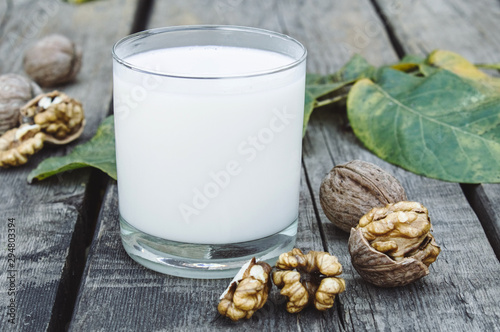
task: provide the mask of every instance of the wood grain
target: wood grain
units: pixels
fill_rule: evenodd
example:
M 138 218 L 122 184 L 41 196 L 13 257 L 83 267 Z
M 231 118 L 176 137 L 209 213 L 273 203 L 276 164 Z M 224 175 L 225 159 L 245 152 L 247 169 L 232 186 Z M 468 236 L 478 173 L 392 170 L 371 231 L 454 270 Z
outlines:
M 116 189 L 113 184 L 108 190 L 98 226 L 97 236 L 93 242 L 82 284 L 83 288 L 78 300 L 70 331 L 88 330 L 98 325 L 105 330 L 135 330 L 139 328 L 146 330 L 204 331 L 211 330 L 280 330 L 284 328 L 294 330 L 339 330 L 342 324 L 335 310 L 320 313 L 313 310 L 306 310 L 304 315 L 290 315 L 285 310 L 285 301 L 275 288 L 265 306 L 254 315 L 249 321 L 234 323 L 218 315 L 216 308 L 219 296 L 227 286 L 229 280 L 203 280 L 183 279 L 152 272 L 138 265 L 129 258 L 121 247 L 118 224 Z M 195 1 L 173 1 L 169 2 L 155 2 L 149 27 L 185 24 L 234 24 L 256 26 L 279 31 L 283 31 L 275 11 L 267 11 L 267 17 L 263 17 L 260 6 L 247 2 Z M 311 199 L 308 183 L 302 174 L 299 219 L 299 232 L 296 245 L 305 250 L 324 250 L 314 205 Z M 104 299 L 124 305 L 103 307 L 99 305 Z M 146 302 L 161 310 L 150 310 L 150 305 L 143 305 Z M 296 8 L 292 4 L 288 10 L 292 11 Z M 268 6 L 277 8 L 277 2 Z M 105 317 L 121 317 L 114 319 L 105 319 Z
M 498 329 L 495 322 L 499 320 L 497 312 L 498 302 L 497 295 L 490 296 L 489 291 L 494 286 L 486 286 L 481 290 L 477 288 L 477 284 L 484 285 L 493 282 L 499 270 L 499 265 L 494 256 L 476 216 L 470 208 L 458 185 L 419 177 L 382 161 L 363 149 L 348 127 L 348 122 L 342 112 L 329 112 L 325 110 L 317 113 L 313 118 L 305 142 L 305 161 L 308 172 L 331 159 L 333 164 L 339 164 L 354 159 L 360 159 L 373 162 L 387 170 L 401 180 L 408 193 L 410 199 L 420 201 L 430 209 L 434 227 L 434 233 L 443 250 L 437 262 L 431 266 L 431 274 L 415 284 L 395 289 L 379 289 L 363 282 L 349 264 L 345 273 L 353 278 L 342 300 L 342 307 L 353 330 L 409 330 L 478 331 Z M 339 252 L 339 256 L 348 259 L 348 254 L 345 249 L 346 235 L 342 234 L 326 221 L 323 230 L 333 252 Z M 418 23 L 432 26 L 434 35 L 439 29 L 435 26 L 441 23 L 440 17 L 429 15 L 425 17 L 416 17 L 401 19 L 399 28 L 405 30 L 406 26 Z M 408 35 L 401 38 L 400 43 L 404 46 L 412 38 Z M 418 9 L 414 8 L 402 11 L 410 15 Z M 390 63 L 394 59 L 386 58 L 384 63 Z M 401 315 L 389 314 L 406 310 Z M 412 6 L 418 6 L 419 2 L 412 2 Z M 389 19 L 388 26 L 395 26 Z M 311 154 L 311 162 L 307 156 Z M 319 181 L 315 184 L 319 189 Z M 429 23 L 434 18 L 434 24 Z
M 183 279 L 152 272 L 133 262 L 122 249 L 119 237 L 116 184 L 112 183 L 108 188 L 87 263 L 70 331 L 109 330 L 131 331 L 140 330 L 169 331 L 267 330 L 392 331 L 434 330 L 439 331 L 495 331 L 499 319 L 498 306 L 499 291 L 495 279 L 500 271 L 500 267 L 477 219 L 458 185 L 423 178 L 383 162 L 364 149 L 353 135 L 343 109 L 322 109 L 314 112 L 304 144 L 298 246 L 304 249 L 325 249 L 338 256 L 343 266 L 348 290 L 337 298 L 335 308 L 322 313 L 308 309 L 296 315 L 286 313 L 284 300 L 274 288 L 268 303 L 249 320 L 235 323 L 221 317 L 216 312 L 217 299 L 230 280 L 203 280 Z M 352 268 L 347 250 L 347 234 L 337 229 L 326 219 L 319 204 L 318 196 L 320 180 L 333 166 L 357 158 L 373 162 L 387 170 L 402 181 L 411 199 L 420 201 L 430 208 L 436 237 L 444 252 L 431 267 L 431 275 L 414 284 L 396 289 L 379 289 L 364 282 Z M 360 53 L 376 65 L 395 61 L 397 56 L 381 21 L 371 3 L 367 0 L 326 2 L 311 0 L 303 2 L 219 0 L 179 1 L 155 1 L 149 27 L 188 24 L 233 24 L 253 26 L 284 32 L 302 41 L 309 50 L 308 71 L 331 73 L 345 63 L 353 53 Z
M 329 251 L 335 254 L 344 262 L 347 285 L 346 293 L 341 296 L 342 307 L 346 315 L 345 320 L 350 322 L 348 330 L 425 330 L 434 329 L 446 331 L 481 331 L 494 329 L 496 321 L 500 318 L 497 313 L 498 301 L 497 287 L 491 286 L 500 271 L 500 266 L 484 234 L 482 227 L 467 202 L 458 185 L 420 177 L 388 164 L 358 146 L 357 138 L 343 127 L 348 122 L 343 113 L 320 110 L 311 120 L 311 130 L 307 135 L 304 156 L 307 169 L 311 170 L 319 165 L 344 163 L 353 159 L 359 159 L 375 163 L 392 174 L 401 181 L 407 192 L 409 199 L 421 202 L 429 209 L 436 239 L 443 251 L 432 266 L 430 275 L 415 283 L 407 286 L 393 289 L 378 288 L 364 282 L 352 267 L 347 249 L 348 234 L 336 229 L 327 219 L 322 217 L 322 224 Z M 319 188 L 319 180 L 310 179 L 313 188 Z M 407 310 L 404 315 L 387 314 L 401 312 L 401 308 Z M 318 205 L 318 190 L 314 195 Z M 462 301 L 461 296 L 466 296 L 468 300 Z M 311 152 L 309 146 L 314 146 Z
M 10 5 L 0 30 L 0 73 L 14 72 L 22 74 L 22 57 L 25 49 L 40 37 L 53 33 L 63 33 L 83 47 L 83 66 L 75 82 L 57 88 L 82 101 L 87 119 L 87 125 L 83 135 L 80 139 L 66 147 L 47 147 L 37 154 L 24 166 L 8 169 L 0 169 L 0 208 L 3 218 L 11 217 L 19 220 L 18 239 L 19 249 L 18 280 L 19 292 L 17 296 L 18 314 L 15 325 L 7 324 L 7 317 L 2 313 L 0 320 L 2 327 L 9 327 L 13 331 L 26 331 L 63 330 L 66 322 L 70 319 L 85 258 L 85 247 L 90 242 L 95 215 L 94 211 L 99 203 L 99 187 L 103 178 L 87 170 L 68 172 L 36 184 L 28 185 L 26 179 L 30 170 L 46 157 L 65 154 L 77 144 L 87 140 L 94 134 L 98 125 L 108 112 L 112 91 L 110 50 L 114 41 L 129 33 L 132 25 L 137 1 L 99 1 L 79 6 L 71 5 L 58 0 L 43 0 L 35 2 L 23 0 L 9 1 Z M 8 233 L 2 230 L 0 238 L 3 248 Z M 5 270 L 1 269 L 1 281 L 5 282 Z M 5 287 L 0 290 L 3 303 Z M 0 262 L 5 263 L 4 250 Z
M 299 320 L 285 311 L 285 302 L 275 289 L 265 306 L 249 320 L 235 323 L 221 317 L 217 311 L 219 297 L 228 285 L 230 279 L 209 280 L 186 279 L 165 275 L 146 269 L 129 258 L 122 247 L 119 233 L 116 183 L 108 188 L 103 205 L 102 213 L 90 251 L 82 283 L 82 288 L 69 331 L 92 331 L 98 328 L 107 331 L 209 331 L 250 330 L 259 329 L 265 331 L 279 329 L 283 326 L 288 326 L 294 330 L 306 329 L 323 330 L 340 325 L 336 312 L 332 310 L 323 314 L 312 311 Z M 306 182 L 303 176 L 301 192 L 301 208 L 299 214 L 300 223 L 297 244 L 306 250 L 323 250 L 319 231 Z M 109 302 L 114 305 L 102 305 Z
M 16 331 L 37 331 L 56 330 L 64 327 L 64 323 L 61 318 L 69 313 L 64 312 L 64 307 L 73 304 L 65 302 L 67 297 L 73 298 L 67 288 L 76 288 L 79 284 L 70 282 L 73 264 L 82 264 L 82 256 L 73 249 L 84 250 L 83 239 L 73 239 L 73 233 L 80 218 L 75 207 L 62 203 L 55 203 L 6 208 L 2 208 L 2 221 L 0 225 L 0 240 L 3 248 L 7 248 L 8 234 L 15 234 L 14 247 L 13 253 L 16 259 L 14 268 L 9 267 L 8 251 L 4 250 L 0 251 L 0 293 L 3 304 L 7 305 L 11 299 L 15 299 L 15 317 L 5 315 L 6 310 L 2 310 L 1 325 L 3 330 Z M 15 218 L 14 225 L 14 232 L 8 232 L 7 218 Z M 9 323 L 8 318 L 13 318 L 16 324 Z M 12 288 L 15 294 L 7 292 Z M 12 274 L 15 278 L 7 280 Z

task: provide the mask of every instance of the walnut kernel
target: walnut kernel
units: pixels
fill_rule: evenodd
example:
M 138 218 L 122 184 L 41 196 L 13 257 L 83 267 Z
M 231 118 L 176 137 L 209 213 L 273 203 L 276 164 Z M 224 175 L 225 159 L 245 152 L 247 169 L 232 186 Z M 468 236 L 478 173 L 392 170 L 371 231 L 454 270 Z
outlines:
M 325 252 L 311 251 L 305 255 L 299 248 L 295 248 L 291 251 L 280 255 L 276 266 L 277 270 L 272 273 L 273 281 L 280 290 L 281 288 L 281 294 L 288 297 L 287 307 L 287 311 L 291 313 L 297 313 L 307 306 L 313 304 L 317 310 L 323 311 L 333 307 L 335 296 L 345 290 L 345 283 L 343 279 L 338 277 L 342 272 L 342 266 L 338 261 L 336 257 Z
M 31 125 L 25 124 L 17 128 L 12 129 L 3 134 L 0 138 L 0 166 L 5 168 L 13 166 L 18 166 L 26 163 L 29 157 L 41 149 L 43 146 L 45 135 L 40 131 L 40 127 L 37 125 Z
M 374 208 L 361 218 L 358 226 L 352 229 L 349 241 L 349 250 L 353 265 L 363 279 L 377 286 L 388 287 L 403 286 L 419 279 L 429 273 L 428 266 L 436 260 L 440 252 L 440 248 L 430 233 L 431 225 L 427 210 L 422 204 L 415 202 L 402 201 L 379 208 Z
M 244 318 L 248 319 L 259 309 L 266 303 L 272 284 L 269 275 L 272 269 L 270 265 L 264 262 L 257 262 L 254 258 L 243 266 L 231 282 L 229 286 L 221 296 L 218 306 L 218 310 L 220 314 L 228 317 L 234 321 Z

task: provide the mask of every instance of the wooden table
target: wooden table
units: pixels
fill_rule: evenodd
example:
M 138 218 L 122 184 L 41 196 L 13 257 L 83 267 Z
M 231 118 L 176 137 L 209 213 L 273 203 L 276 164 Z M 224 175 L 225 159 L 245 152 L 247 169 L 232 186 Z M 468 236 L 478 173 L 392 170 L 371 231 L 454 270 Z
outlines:
M 205 331 L 209 330 L 312 331 L 500 331 L 500 185 L 460 185 L 421 177 L 384 162 L 363 148 L 349 128 L 344 109 L 315 110 L 303 143 L 303 167 L 297 247 L 307 250 L 326 250 L 340 258 L 348 289 L 337 298 L 334 308 L 325 312 L 306 310 L 297 315 L 285 312 L 285 302 L 274 289 L 266 305 L 249 320 L 235 323 L 218 316 L 216 308 L 218 298 L 230 280 L 195 280 L 172 277 L 150 271 L 132 261 L 122 248 L 119 236 L 116 183 L 97 171 L 86 169 L 65 173 L 35 184 L 26 184 L 27 174 L 45 157 L 67 154 L 77 143 L 61 148 L 48 148 L 39 153 L 25 166 L 0 171 L 0 240 L 2 248 L 6 248 L 9 218 L 15 218 L 15 272 L 9 272 L 6 249 L 0 252 L 0 331 Z M 154 27 L 189 24 L 233 24 L 259 27 L 286 33 L 302 41 L 309 50 L 308 71 L 326 74 L 338 69 L 356 52 L 376 65 L 391 63 L 406 54 L 424 55 L 437 48 L 458 52 L 474 63 L 500 62 L 500 2 L 496 0 L 467 1 L 415 0 L 258 1 L 228 0 L 171 1 L 103 0 L 76 6 L 56 0 L 7 0 L 0 3 L 0 73 L 22 72 L 22 56 L 25 49 L 38 38 L 53 32 L 65 33 L 84 48 L 83 67 L 77 81 L 59 88 L 84 103 L 88 124 L 79 142 L 90 140 L 101 120 L 109 113 L 112 96 L 111 47 L 115 41 L 131 32 Z M 352 267 L 347 249 L 348 235 L 335 228 L 323 214 L 318 197 L 321 179 L 334 166 L 355 159 L 374 162 L 400 179 L 410 199 L 421 202 L 429 208 L 436 238 L 443 251 L 430 270 L 430 275 L 411 285 L 392 289 L 378 288 L 364 282 Z M 15 289 L 15 324 L 9 323 L 8 307 L 11 297 L 8 292 L 12 285 Z

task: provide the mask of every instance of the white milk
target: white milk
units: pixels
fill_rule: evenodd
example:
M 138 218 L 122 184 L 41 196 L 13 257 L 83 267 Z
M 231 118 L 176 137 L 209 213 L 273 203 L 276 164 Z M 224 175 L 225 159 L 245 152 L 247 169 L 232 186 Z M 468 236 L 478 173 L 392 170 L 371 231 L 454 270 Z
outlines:
M 254 240 L 276 233 L 290 225 L 297 217 L 298 212 L 304 94 L 305 63 L 293 68 L 266 75 L 254 75 L 293 63 L 292 59 L 283 55 L 264 51 L 231 47 L 200 46 L 157 50 L 127 57 L 125 61 L 135 67 L 160 73 L 153 75 L 114 64 L 114 75 L 116 146 L 120 214 L 130 224 L 143 232 L 170 240 L 193 243 L 230 243 Z M 194 79 L 199 76 L 212 78 Z

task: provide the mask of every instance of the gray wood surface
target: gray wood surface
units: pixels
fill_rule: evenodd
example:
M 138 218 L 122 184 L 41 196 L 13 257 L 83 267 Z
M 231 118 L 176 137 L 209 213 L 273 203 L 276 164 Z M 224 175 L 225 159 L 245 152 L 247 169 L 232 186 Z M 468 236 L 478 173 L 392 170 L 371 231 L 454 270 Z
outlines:
M 118 224 L 116 186 L 113 182 L 108 189 L 82 281 L 82 290 L 76 306 L 70 331 L 95 330 L 153 330 L 158 331 L 261 330 L 406 331 L 433 330 L 438 331 L 497 331 L 500 318 L 499 308 L 500 288 L 496 287 L 500 266 L 477 218 L 468 203 L 459 185 L 423 178 L 383 162 L 363 148 L 351 132 L 343 109 L 322 109 L 314 114 L 304 141 L 303 171 L 300 208 L 298 246 L 305 250 L 325 248 L 339 257 L 344 267 L 347 291 L 339 296 L 333 309 L 323 313 L 308 309 L 297 315 L 284 312 L 284 301 L 274 289 L 267 304 L 248 321 L 234 323 L 218 316 L 216 311 L 217 299 L 229 280 L 191 280 L 162 275 L 145 269 L 128 258 L 121 247 Z M 429 209 L 434 225 L 434 234 L 443 251 L 427 277 L 411 285 L 394 289 L 377 288 L 364 282 L 352 268 L 347 250 L 347 234 L 337 229 L 325 218 L 318 201 L 319 185 L 322 178 L 333 166 L 357 158 L 373 162 L 399 177 L 412 199 L 424 203 Z M 187 24 L 233 24 L 254 26 L 285 32 L 303 41 L 309 51 L 308 71 L 330 74 L 346 62 L 353 53 L 360 53 L 376 65 L 396 61 L 397 53 L 374 6 L 368 0 L 326 2 L 313 0 L 300 2 L 217 0 L 155 2 L 148 27 Z M 439 21 L 440 15 L 429 15 L 423 22 Z
M 471 2 L 466 0 L 451 1 L 437 0 L 424 0 L 411 2 L 387 0 L 375 0 L 379 6 L 382 13 L 387 19 L 397 42 L 406 54 L 416 54 L 424 56 L 435 49 L 444 49 L 459 53 L 474 63 L 500 63 L 500 6 L 498 0 L 484 0 Z M 487 230 L 487 234 L 498 258 L 500 255 L 500 184 L 484 184 L 476 187 L 466 186 L 466 191 L 476 213 Z
M 71 316 L 85 259 L 85 248 L 90 242 L 99 201 L 99 188 L 102 178 L 87 170 L 74 171 L 31 185 L 27 184 L 26 178 L 30 170 L 46 157 L 65 154 L 74 146 L 92 137 L 98 125 L 108 111 L 112 92 L 110 51 L 113 41 L 129 33 L 131 29 L 137 1 L 101 1 L 76 7 L 58 0 L 45 0 L 37 1 L 18 0 L 14 1 L 2 1 L 0 8 L 0 73 L 16 72 L 22 74 L 22 57 L 25 49 L 40 37 L 53 33 L 63 33 L 83 47 L 83 65 L 76 81 L 58 88 L 83 103 L 87 120 L 87 125 L 81 138 L 67 147 L 47 147 L 36 155 L 25 165 L 18 168 L 0 169 L 0 209 L 2 217 L 0 239 L 2 249 L 7 245 L 7 218 L 16 218 L 16 239 L 17 273 L 15 281 L 17 290 L 16 297 L 17 313 L 14 326 L 9 323 L 3 309 L 0 318 L 0 331 L 28 331 L 63 330 Z M 7 290 L 7 252 L 3 249 L 0 253 L 0 299 L 4 305 L 10 299 Z
M 84 103 L 88 123 L 83 136 L 69 147 L 44 149 L 24 167 L 0 171 L 0 210 L 4 219 L 0 224 L 0 242 L 3 248 L 8 236 L 7 218 L 16 218 L 16 325 L 10 325 L 3 311 L 0 320 L 1 331 L 131 331 L 217 331 L 221 330 L 266 331 L 500 331 L 500 265 L 485 234 L 485 230 L 498 254 L 500 228 L 499 185 L 468 186 L 469 199 L 476 212 L 472 210 L 459 185 L 420 177 L 380 160 L 363 147 L 349 128 L 344 109 L 328 108 L 315 111 L 303 142 L 303 161 L 297 246 L 305 250 L 327 250 L 338 257 L 343 266 L 347 290 L 337 298 L 334 308 L 325 312 L 308 309 L 296 315 L 285 312 L 285 301 L 274 287 L 267 304 L 249 320 L 235 323 L 219 316 L 216 309 L 218 298 L 230 280 L 198 280 L 177 278 L 150 271 L 131 260 L 122 248 L 119 232 L 116 183 L 88 170 L 73 171 L 32 185 L 26 183 L 27 172 L 46 156 L 65 154 L 78 143 L 90 138 L 108 111 L 112 90 L 110 48 L 114 42 L 147 21 L 147 27 L 188 24 L 233 24 L 259 27 L 286 33 L 302 41 L 308 49 L 308 71 L 326 74 L 336 71 L 356 52 L 376 65 L 393 62 L 403 53 L 424 54 L 435 48 L 445 48 L 461 53 L 474 62 L 499 62 L 500 37 L 497 33 L 500 22 L 500 4 L 497 0 L 465 1 L 340 0 L 336 1 L 194 0 L 155 1 L 149 15 L 141 9 L 149 6 L 150 1 L 125 0 L 101 0 L 75 7 L 58 0 L 16 0 L 0 2 L 0 73 L 21 72 L 23 50 L 41 36 L 54 32 L 64 33 L 84 47 L 83 67 L 76 82 L 59 88 Z M 364 282 L 352 267 L 347 249 L 347 234 L 335 228 L 325 217 L 318 200 L 320 181 L 332 167 L 353 159 L 363 159 L 377 164 L 400 179 L 410 199 L 421 202 L 429 208 L 436 238 L 443 251 L 431 268 L 431 274 L 414 284 L 394 289 L 377 288 Z M 0 299 L 5 305 L 10 299 L 8 292 L 8 252 L 0 253 Z M 100 192 L 108 182 L 95 232 L 92 237 L 94 213 L 101 201 Z M 91 241 L 87 258 L 84 247 Z
M 321 174 L 325 172 L 326 165 L 341 164 L 353 159 L 360 159 L 372 162 L 387 170 L 402 181 L 410 200 L 420 201 L 429 209 L 435 236 L 443 250 L 436 263 L 431 266 L 431 274 L 422 280 L 408 286 L 394 289 L 382 289 L 374 287 L 364 282 L 350 264 L 345 265 L 346 278 L 349 282 L 345 295 L 341 296 L 341 310 L 343 310 L 346 330 L 367 330 L 422 331 L 426 330 L 449 331 L 475 331 L 498 330 L 499 313 L 498 287 L 493 286 L 499 274 L 499 265 L 488 243 L 482 228 L 461 190 L 459 185 L 420 177 L 384 162 L 363 148 L 348 127 L 348 122 L 343 111 L 320 110 L 313 116 L 304 144 L 304 161 L 308 174 L 314 174 L 309 179 L 313 188 L 320 188 Z M 338 254 L 342 261 L 350 261 L 346 245 L 348 235 L 338 230 L 322 215 L 322 225 L 329 251 Z M 440 17 L 429 14 L 424 18 L 402 20 L 400 25 L 421 23 L 433 26 L 435 35 Z M 494 283 L 479 291 L 476 283 L 470 283 L 471 278 L 481 284 Z M 382 63 L 391 63 L 396 59 L 379 54 Z M 413 10 L 403 10 L 407 13 L 417 11 L 421 3 L 412 2 Z M 412 41 L 409 35 L 399 41 L 403 46 Z M 368 37 L 371 43 L 381 42 L 380 36 Z M 314 193 L 316 205 L 319 206 L 318 191 Z

